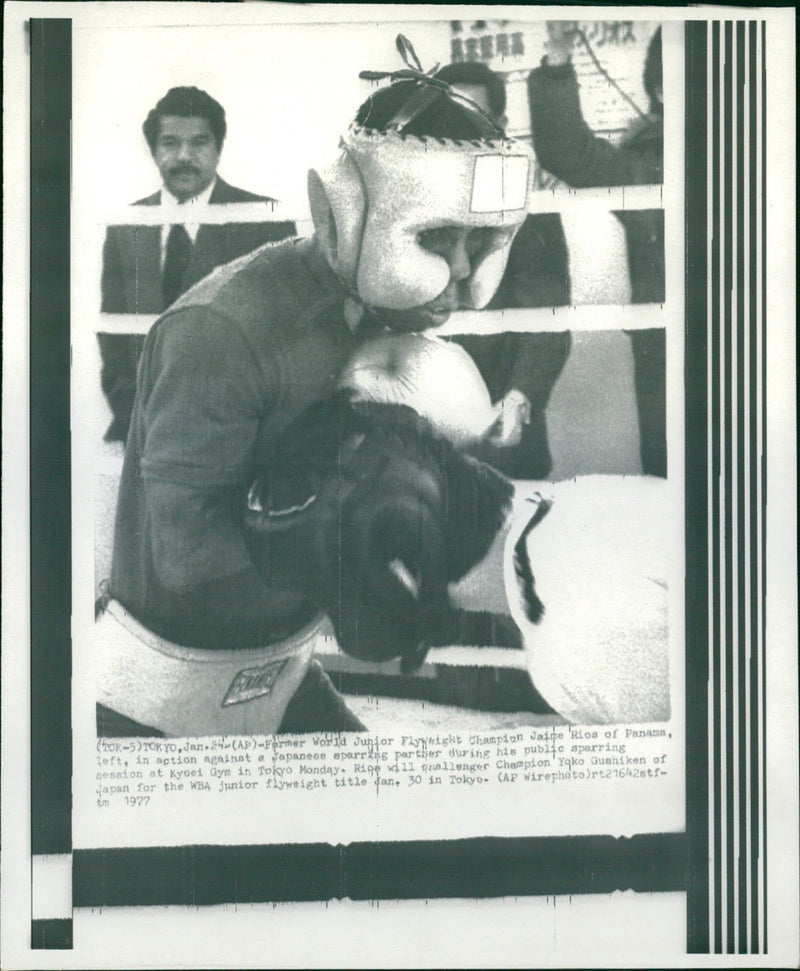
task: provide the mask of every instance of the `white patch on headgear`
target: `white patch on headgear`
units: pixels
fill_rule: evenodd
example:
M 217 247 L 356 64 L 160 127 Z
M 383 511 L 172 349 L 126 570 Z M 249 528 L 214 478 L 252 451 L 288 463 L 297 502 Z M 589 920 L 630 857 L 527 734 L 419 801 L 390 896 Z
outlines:
M 501 155 L 484 155 L 475 158 L 470 208 L 473 213 L 485 213 L 526 208 L 529 178 L 529 158 L 524 155 L 505 156 Z
M 378 132 L 353 126 L 342 140 L 343 154 L 327 169 L 309 172 L 309 190 L 313 220 L 328 260 L 335 271 L 367 304 L 392 309 L 408 309 L 432 302 L 450 282 L 450 268 L 444 258 L 421 247 L 418 234 L 427 229 L 450 226 L 519 228 L 526 216 L 532 156 L 526 145 L 509 141 L 461 141 Z M 480 308 L 490 300 L 503 276 L 513 233 L 504 244 L 482 257 L 465 283 L 470 307 Z

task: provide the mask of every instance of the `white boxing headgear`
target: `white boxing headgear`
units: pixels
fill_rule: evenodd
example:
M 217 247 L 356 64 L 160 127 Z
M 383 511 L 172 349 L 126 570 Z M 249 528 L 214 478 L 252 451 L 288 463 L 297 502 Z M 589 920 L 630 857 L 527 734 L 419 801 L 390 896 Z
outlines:
M 466 284 L 467 306 L 480 309 L 491 299 L 503 275 L 514 233 L 525 219 L 533 170 L 533 156 L 527 145 L 506 139 L 467 141 L 380 131 L 353 125 L 341 140 L 339 156 L 329 167 L 309 172 L 309 197 L 314 225 L 325 255 L 335 272 L 367 305 L 400 310 L 423 306 L 441 294 L 451 279 L 447 260 L 421 246 L 418 237 L 422 231 L 447 226 L 506 227 L 512 230 L 499 246 L 477 256 Z

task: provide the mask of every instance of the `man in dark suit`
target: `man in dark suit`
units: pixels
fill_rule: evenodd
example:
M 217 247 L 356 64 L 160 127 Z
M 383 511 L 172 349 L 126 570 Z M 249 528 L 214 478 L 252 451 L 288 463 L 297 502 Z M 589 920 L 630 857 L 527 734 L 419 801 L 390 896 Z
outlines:
M 169 221 L 175 218 L 175 208 L 236 203 L 276 203 L 271 199 L 229 185 L 216 174 L 226 132 L 225 112 L 221 105 L 205 92 L 193 87 L 172 88 L 149 112 L 142 129 L 163 182 L 160 190 L 133 205 L 165 207 L 165 219 L 162 225 L 120 225 L 108 227 L 103 252 L 101 311 L 116 314 L 159 314 L 187 290 L 215 269 L 269 242 L 277 242 L 296 233 L 294 221 L 206 224 Z M 114 416 L 104 438 L 108 441 L 126 441 L 135 392 L 137 365 L 145 335 L 98 333 L 102 361 L 101 384 Z

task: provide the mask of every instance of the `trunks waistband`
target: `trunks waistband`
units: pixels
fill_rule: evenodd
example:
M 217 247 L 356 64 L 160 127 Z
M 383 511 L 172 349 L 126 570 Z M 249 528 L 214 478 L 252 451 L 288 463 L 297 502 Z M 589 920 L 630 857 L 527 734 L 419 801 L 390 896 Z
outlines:
M 326 616 L 319 615 L 290 638 L 258 648 L 214 651 L 180 646 L 163 639 L 144 627 L 118 602 L 110 599 L 95 625 L 94 661 L 96 700 L 123 715 L 175 737 L 250 734 L 271 734 L 277 731 L 289 702 L 303 679 L 315 650 L 334 637 L 333 627 Z

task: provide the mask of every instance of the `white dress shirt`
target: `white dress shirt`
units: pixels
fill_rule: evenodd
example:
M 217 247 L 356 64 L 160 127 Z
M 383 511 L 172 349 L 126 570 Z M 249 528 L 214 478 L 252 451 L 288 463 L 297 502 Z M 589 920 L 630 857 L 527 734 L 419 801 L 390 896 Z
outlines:
M 182 203 L 163 185 L 160 191 L 160 201 L 162 206 L 176 207 L 180 205 L 190 207 L 194 205 L 204 206 L 208 204 L 217 180 L 216 175 L 211 183 L 199 194 L 186 200 Z M 172 223 L 164 223 L 161 228 L 161 267 L 163 271 L 166 256 L 167 242 Z M 200 223 L 185 222 L 184 225 L 193 245 L 200 227 Z

